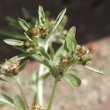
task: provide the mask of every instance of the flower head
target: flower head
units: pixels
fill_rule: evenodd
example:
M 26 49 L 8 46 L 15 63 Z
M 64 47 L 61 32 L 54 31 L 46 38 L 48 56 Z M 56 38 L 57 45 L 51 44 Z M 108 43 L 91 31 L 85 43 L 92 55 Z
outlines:
M 6 62 L 2 64 L 1 65 L 1 73 L 15 73 L 16 71 L 17 70 L 18 70 L 20 62 L 19 61 L 15 62 L 4 61 Z

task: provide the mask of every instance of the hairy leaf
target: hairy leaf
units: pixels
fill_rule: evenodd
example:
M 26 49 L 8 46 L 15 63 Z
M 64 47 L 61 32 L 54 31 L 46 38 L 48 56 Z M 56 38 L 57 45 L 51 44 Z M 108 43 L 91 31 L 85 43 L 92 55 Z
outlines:
M 40 26 L 41 26 L 45 25 L 45 21 L 46 17 L 45 19 L 45 14 L 42 6 L 39 6 L 38 12 L 39 14 L 39 22 Z
M 26 40 L 31 41 L 33 40 L 28 36 L 26 32 L 24 32 L 25 38 Z
M 6 103 L 14 107 L 16 107 L 16 105 L 13 99 L 10 97 L 4 94 L 0 94 L 0 101 L 4 103 Z
M 30 53 L 26 53 L 19 55 L 13 57 L 8 60 L 10 62 L 14 62 L 19 61 L 28 57 L 34 54 L 34 52 Z
M 90 67 L 86 65 L 85 67 L 89 70 L 100 74 L 104 75 L 105 73 L 94 68 Z
M 61 22 L 61 24 L 60 24 L 63 29 L 66 25 L 68 20 L 68 18 L 65 14 Z
M 49 55 L 48 54 L 43 47 L 39 47 L 39 50 L 44 57 L 48 59 L 50 59 Z
M 22 8 L 22 12 L 23 12 L 25 18 L 26 18 L 30 17 L 30 13 L 29 12 L 26 8 Z
M 4 35 L 18 39 L 22 39 L 25 40 L 25 36 L 22 34 L 16 33 L 18 32 L 13 32 L 6 30 L 0 30 L 0 34 L 3 35 Z
M 8 80 L 0 77 L 0 80 L 6 82 L 10 82 Z
M 80 79 L 76 76 L 72 74 L 65 73 L 64 75 L 64 79 L 69 83 L 71 87 L 78 86 L 80 86 L 81 82 Z
M 76 31 L 75 27 L 72 27 L 69 31 L 66 37 L 64 45 L 65 50 L 66 50 L 72 53 L 73 52 L 75 51 L 77 44 L 75 37 L 75 33 Z
M 20 18 L 18 18 L 18 21 L 21 27 L 27 32 L 30 28 L 30 27 L 26 21 Z
M 21 97 L 17 95 L 15 98 L 15 101 L 18 109 L 21 110 L 27 110 L 26 106 L 23 101 Z
M 66 9 L 63 9 L 60 13 L 56 19 L 56 20 L 50 31 L 51 34 L 54 32 L 62 20 L 64 15 L 66 11 Z
M 9 23 L 9 25 L 13 26 L 19 29 L 21 29 L 21 28 L 18 22 L 15 18 L 8 16 L 7 15 L 6 19 Z
M 4 42 L 9 45 L 16 46 L 23 46 L 24 44 L 24 42 L 19 40 L 13 39 L 5 39 Z

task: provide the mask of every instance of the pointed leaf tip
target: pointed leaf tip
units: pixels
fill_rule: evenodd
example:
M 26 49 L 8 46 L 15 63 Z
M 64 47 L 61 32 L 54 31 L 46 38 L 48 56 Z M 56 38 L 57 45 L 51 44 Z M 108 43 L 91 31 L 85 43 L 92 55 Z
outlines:
M 102 75 L 106 74 L 104 72 L 100 71 L 97 69 L 90 67 L 86 65 L 85 68 L 87 68 L 89 70 L 97 73 Z

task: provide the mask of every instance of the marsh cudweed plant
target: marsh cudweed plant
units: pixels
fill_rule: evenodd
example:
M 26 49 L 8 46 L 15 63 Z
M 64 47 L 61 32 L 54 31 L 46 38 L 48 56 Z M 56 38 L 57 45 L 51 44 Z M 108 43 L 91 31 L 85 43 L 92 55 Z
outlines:
M 65 16 L 66 9 L 62 10 L 56 19 L 57 20 L 51 19 L 49 19 L 49 17 L 48 12 L 44 12 L 43 7 L 39 5 L 38 14 L 38 19 L 30 15 L 30 13 L 24 8 L 23 7 L 24 19 L 18 18 L 18 20 L 12 17 L 6 17 L 6 18 L 9 22 L 10 25 L 13 26 L 19 30 L 22 30 L 21 33 L 16 32 L 12 32 L 8 30 L 0 30 L 0 34 L 14 37 L 11 39 L 5 39 L 4 41 L 5 43 L 14 47 L 22 52 L 23 54 L 18 55 L 11 58 L 7 60 L 3 63 L 1 63 L 0 77 L 0 81 L 11 82 L 7 80 L 7 77 L 10 77 L 16 80 L 16 83 L 20 91 L 21 95 L 16 95 L 14 99 L 13 99 L 5 94 L 0 93 L 0 101 L 9 104 L 19 110 L 39 110 L 43 109 L 46 110 L 50 110 L 52 106 L 57 88 L 59 82 L 63 80 L 64 80 L 72 87 L 76 86 L 80 86 L 81 82 L 80 78 L 78 78 L 73 72 L 69 72 L 72 70 L 76 72 L 77 68 L 75 68 L 76 63 L 77 64 L 81 65 L 85 68 L 89 69 L 89 70 L 100 74 L 104 74 L 104 73 L 98 70 L 88 66 L 92 58 L 87 47 L 78 45 L 76 39 L 75 40 L 76 29 L 73 25 L 69 30 L 65 30 L 65 26 L 67 22 L 68 19 L 66 15 Z M 39 71 L 34 71 L 32 74 L 33 84 L 35 97 L 31 100 L 33 101 L 32 105 L 28 104 L 26 97 L 23 90 L 23 86 L 21 82 L 19 77 L 19 73 L 23 70 L 28 63 L 28 58 L 30 57 L 36 61 L 40 63 Z M 52 76 L 54 80 L 54 84 L 50 100 L 48 105 L 46 109 L 43 106 L 43 80 L 47 78 L 48 76 Z M 53 43 L 59 43 L 61 46 L 55 51 L 53 47 Z

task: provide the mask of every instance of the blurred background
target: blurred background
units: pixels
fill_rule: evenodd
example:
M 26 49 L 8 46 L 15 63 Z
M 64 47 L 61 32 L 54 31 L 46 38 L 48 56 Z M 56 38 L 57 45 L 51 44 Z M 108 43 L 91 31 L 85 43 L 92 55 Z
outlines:
M 77 31 L 76 36 L 78 43 L 83 45 L 84 44 L 88 46 L 91 52 L 91 53 L 95 55 L 95 57 L 93 60 L 92 66 L 96 67 L 103 70 L 108 74 L 102 77 L 103 76 L 93 75 L 93 74 L 88 76 L 88 71 L 80 69 L 83 71 L 83 75 L 79 76 L 82 78 L 82 87 L 73 93 L 70 89 L 70 92 L 67 93 L 66 91 L 69 87 L 65 88 L 62 84 L 60 92 L 63 92 L 63 95 L 67 98 L 65 99 L 64 97 L 58 107 L 54 108 L 54 110 L 94 110 L 96 107 L 96 110 L 100 109 L 101 110 L 110 110 L 109 100 L 110 88 L 109 82 L 110 80 L 109 71 L 110 71 L 109 67 L 110 61 L 110 45 L 109 47 L 110 41 L 110 0 L 0 0 L 0 29 L 7 29 L 14 30 L 8 24 L 8 23 L 5 19 L 6 16 L 11 16 L 17 18 L 19 18 L 17 17 L 23 18 L 22 7 L 23 9 L 23 7 L 27 9 L 31 12 L 33 16 L 37 17 L 37 12 L 39 4 L 40 5 L 42 5 L 46 11 L 50 11 L 50 15 L 52 18 L 56 18 L 59 13 L 62 9 L 66 7 L 67 9 L 66 15 L 67 15 L 69 19 L 68 23 L 66 27 L 68 29 L 72 26 L 76 26 Z M 0 61 L 4 61 L 7 58 L 9 58 L 19 53 L 19 52 L 4 43 L 3 40 L 7 36 L 0 35 Z M 57 103 L 61 96 L 58 95 L 56 99 Z M 68 93 L 72 94 L 76 94 L 71 97 Z M 48 91 L 44 94 L 49 95 Z M 32 67 L 30 67 L 26 69 L 29 73 L 28 69 Z M 94 85 L 94 81 L 96 81 L 95 83 Z M 73 101 L 76 100 L 75 102 Z
M 51 14 L 50 15 L 51 17 L 56 18 L 56 17 L 61 10 L 66 7 L 67 8 L 67 12 L 66 13 L 69 18 L 69 23 L 68 21 L 67 29 L 71 27 L 72 26 L 76 26 L 77 30 L 77 34 L 76 37 L 79 43 L 83 44 L 89 42 L 94 41 L 98 39 L 104 38 L 109 36 L 110 28 L 110 6 L 110 1 L 108 0 L 54 0 L 56 1 L 50 0 L 10 0 L 11 1 L 4 0 L 0 0 L 0 29 L 8 29 L 12 28 L 8 25 L 8 23 L 5 19 L 6 16 L 10 16 L 18 18 L 19 17 L 23 18 L 22 8 L 24 7 L 25 8 L 29 10 L 32 14 L 32 15 L 37 17 L 37 13 L 38 5 L 41 4 L 44 8 L 45 10 L 49 10 Z M 2 40 L 5 36 L 0 35 L 0 46 L 1 44 L 0 53 L 4 54 L 2 55 L 0 55 L 0 60 L 4 58 L 6 58 L 7 54 L 10 58 L 9 49 L 5 51 L 3 50 L 9 46 L 4 45 L 3 41 Z

